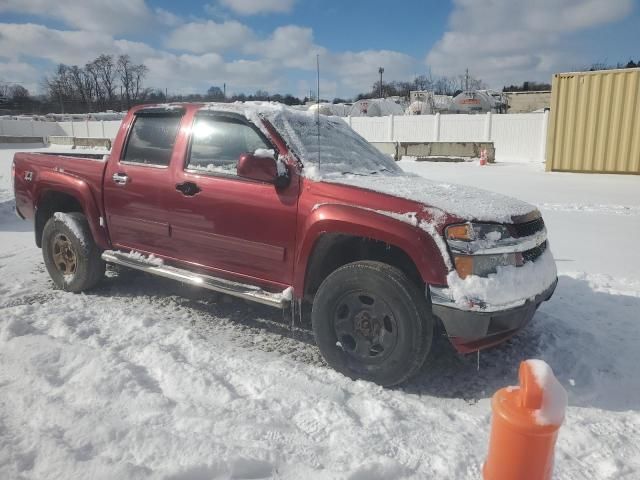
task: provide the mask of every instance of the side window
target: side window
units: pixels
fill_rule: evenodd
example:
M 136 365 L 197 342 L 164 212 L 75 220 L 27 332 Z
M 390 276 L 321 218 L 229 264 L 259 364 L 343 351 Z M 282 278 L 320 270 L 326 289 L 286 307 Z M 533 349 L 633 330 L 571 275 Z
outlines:
M 192 135 L 190 154 L 185 169 L 205 171 L 230 175 L 236 175 L 236 167 L 239 157 L 245 153 L 252 153 L 261 148 L 266 149 L 272 148 L 254 128 L 240 120 L 232 118 L 205 116 L 198 116 L 194 123 Z
M 122 160 L 128 162 L 161 166 L 168 166 L 169 164 L 178 129 L 181 119 L 179 115 L 155 115 L 151 116 L 139 115 L 135 119 Z

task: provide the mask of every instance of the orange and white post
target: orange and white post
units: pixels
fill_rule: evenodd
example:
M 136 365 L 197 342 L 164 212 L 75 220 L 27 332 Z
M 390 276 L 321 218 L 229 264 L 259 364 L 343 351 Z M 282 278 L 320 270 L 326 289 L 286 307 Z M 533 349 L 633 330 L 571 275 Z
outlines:
M 487 153 L 486 149 L 482 149 L 481 152 L 479 162 L 480 166 L 484 166 L 487 165 Z
M 519 374 L 519 386 L 502 388 L 495 393 L 492 400 L 493 417 L 488 454 L 483 470 L 483 480 L 550 480 L 552 476 L 555 446 L 559 429 L 564 420 L 567 401 L 567 394 L 554 375 L 548 364 L 540 360 L 528 360 L 520 363 Z

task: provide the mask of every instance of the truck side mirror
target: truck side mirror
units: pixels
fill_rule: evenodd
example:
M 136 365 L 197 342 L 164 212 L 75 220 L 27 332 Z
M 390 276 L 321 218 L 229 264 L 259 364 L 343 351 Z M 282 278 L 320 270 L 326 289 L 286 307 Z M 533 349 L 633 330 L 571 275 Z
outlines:
M 237 175 L 241 177 L 274 184 L 277 187 L 285 187 L 289 182 L 289 178 L 288 171 L 279 174 L 277 164 L 275 159 L 270 157 L 257 156 L 250 153 L 245 153 L 240 156 L 237 165 Z

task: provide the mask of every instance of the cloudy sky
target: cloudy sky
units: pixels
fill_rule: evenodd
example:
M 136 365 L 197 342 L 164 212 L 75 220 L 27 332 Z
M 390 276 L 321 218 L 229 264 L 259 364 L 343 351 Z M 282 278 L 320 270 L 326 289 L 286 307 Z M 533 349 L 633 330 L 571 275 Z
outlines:
M 368 89 L 377 78 L 378 66 L 385 66 L 385 80 L 402 80 L 431 71 L 433 75 L 460 75 L 465 68 L 494 88 L 527 80 L 549 81 L 553 72 L 578 69 L 596 62 L 614 63 L 640 59 L 640 15 L 637 0 L 366 0 L 213 0 L 207 1 L 131 0 L 0 0 L 0 81 L 21 83 L 37 92 L 42 78 L 59 63 L 82 65 L 102 53 L 127 54 L 150 67 L 147 85 L 177 93 L 204 92 L 209 86 L 226 84 L 229 92 L 251 92 L 260 89 L 303 96 L 315 85 L 315 54 L 320 54 L 322 97 L 349 96 Z

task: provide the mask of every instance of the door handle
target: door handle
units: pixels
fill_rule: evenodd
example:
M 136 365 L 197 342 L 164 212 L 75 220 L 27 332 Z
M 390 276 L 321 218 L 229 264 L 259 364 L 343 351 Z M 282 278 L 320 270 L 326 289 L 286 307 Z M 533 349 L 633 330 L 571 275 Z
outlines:
M 118 185 L 124 185 L 128 183 L 129 179 L 129 178 L 126 174 L 118 173 L 113 173 L 112 178 L 113 182 Z
M 195 183 L 191 182 L 184 182 L 176 185 L 176 190 L 180 192 L 186 196 L 194 196 L 202 190 Z

